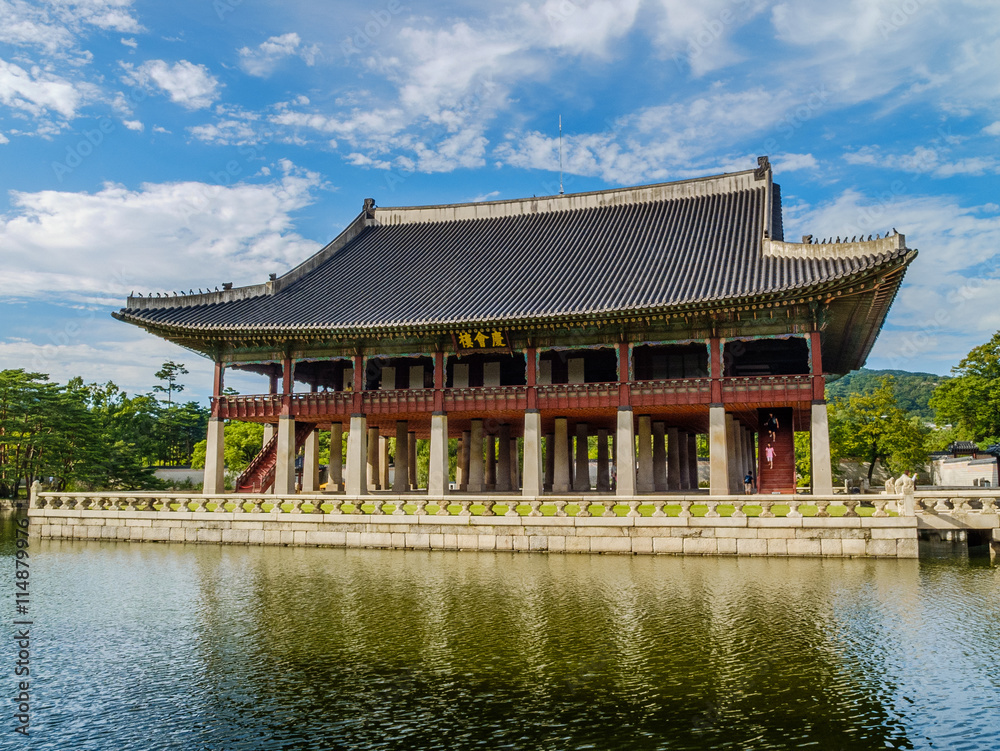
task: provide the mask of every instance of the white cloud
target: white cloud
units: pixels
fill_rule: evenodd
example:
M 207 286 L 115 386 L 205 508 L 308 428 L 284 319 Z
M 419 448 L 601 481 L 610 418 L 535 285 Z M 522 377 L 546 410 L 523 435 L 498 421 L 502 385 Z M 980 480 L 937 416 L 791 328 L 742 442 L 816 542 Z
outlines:
M 876 146 L 867 146 L 852 152 L 845 153 L 844 158 L 847 163 L 878 167 L 917 174 L 930 174 L 936 177 L 945 178 L 960 175 L 970 175 L 974 176 L 1000 173 L 1000 161 L 991 156 L 979 156 L 950 160 L 946 159 L 949 149 L 924 146 L 915 147 L 909 154 L 895 154 L 883 152 L 881 148 Z
M 279 36 L 272 36 L 255 48 L 243 47 L 238 50 L 240 58 L 240 65 L 247 74 L 259 77 L 267 77 L 283 59 L 293 56 L 299 57 L 309 66 L 313 66 L 319 54 L 319 47 L 315 45 L 302 45 L 300 36 L 293 31 Z
M 34 193 L 12 192 L 12 211 L 0 220 L 0 250 L 8 298 L 62 297 L 70 301 L 98 301 L 125 296 L 132 290 L 167 290 L 220 285 L 223 281 L 258 282 L 266 270 L 283 271 L 318 248 L 295 233 L 290 213 L 312 203 L 312 192 L 320 183 L 319 176 L 282 160 L 280 177 L 264 184 L 213 185 L 200 182 L 146 184 L 136 191 L 110 183 L 96 193 L 73 193 L 48 190 Z
M 989 135 L 996 136 L 1000 136 L 1000 119 L 987 126 L 983 128 L 983 133 Z
M 137 49 L 138 45 L 137 41 L 133 38 L 121 38 L 120 42 L 124 45 L 133 49 Z
M 782 173 L 806 169 L 818 169 L 819 163 L 811 153 L 804 154 L 790 153 L 772 155 L 770 160 L 774 167 L 775 172 Z M 748 159 L 747 164 L 751 163 Z
M 142 27 L 131 13 L 132 0 L 84 0 L 77 2 L 63 2 L 56 0 L 0 0 L 0 42 L 39 49 L 46 54 L 56 58 L 65 58 L 77 62 L 88 62 L 91 58 L 90 53 L 79 49 L 81 39 L 95 29 L 131 33 L 143 31 Z
M 144 131 L 144 126 L 142 122 L 137 120 L 123 120 L 123 124 L 127 129 L 140 132 Z
M 983 268 L 996 268 L 1000 259 L 1000 206 L 963 206 L 953 197 L 916 194 L 917 182 L 898 185 L 899 191 L 871 196 L 849 188 L 833 199 L 814 206 L 797 204 L 787 205 L 784 214 L 785 233 L 788 238 L 810 233 L 817 237 L 852 236 L 890 230 L 893 226 L 905 235 L 908 247 L 920 250 L 916 261 L 910 266 L 902 288 L 890 313 L 888 331 L 881 336 L 873 353 L 880 366 L 912 369 L 915 358 L 926 358 L 937 349 L 946 354 L 942 362 L 951 364 L 1000 327 L 1000 311 L 994 303 L 1000 293 L 1000 280 L 981 273 Z
M 0 133 L 0 145 L 9 143 L 9 139 L 2 133 Z
M 29 71 L 0 58 L 0 103 L 23 110 L 37 116 L 46 112 L 54 112 L 68 119 L 73 118 L 85 97 L 80 87 L 63 78 L 47 73 L 35 66 Z
M 153 84 L 167 93 L 172 101 L 188 109 L 198 109 L 210 106 L 219 96 L 220 84 L 205 65 L 197 64 L 182 60 L 172 66 L 162 60 L 150 60 L 137 67 L 122 62 L 125 71 L 124 80 L 129 83 L 140 86 L 149 86 Z

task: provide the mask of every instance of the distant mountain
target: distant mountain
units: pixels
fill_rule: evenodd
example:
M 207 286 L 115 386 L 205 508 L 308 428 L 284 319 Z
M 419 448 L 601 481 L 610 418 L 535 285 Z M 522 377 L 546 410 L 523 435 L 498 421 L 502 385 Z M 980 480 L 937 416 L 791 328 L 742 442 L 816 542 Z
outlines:
M 901 408 L 926 420 L 933 421 L 935 417 L 934 411 L 928 405 L 928 401 L 935 388 L 950 377 L 932 374 L 899 370 L 881 370 L 859 369 L 848 374 L 827 386 L 827 399 L 846 399 L 851 393 L 860 393 L 875 387 L 882 376 L 890 375 L 895 378 L 895 387 L 897 400 Z

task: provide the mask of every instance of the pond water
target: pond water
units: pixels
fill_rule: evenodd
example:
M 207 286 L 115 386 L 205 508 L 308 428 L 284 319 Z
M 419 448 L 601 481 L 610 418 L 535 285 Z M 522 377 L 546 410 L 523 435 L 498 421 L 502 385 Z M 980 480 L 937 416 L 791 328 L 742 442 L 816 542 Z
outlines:
M 642 557 L 277 548 L 44 541 L 30 543 L 30 737 L 15 734 L 14 705 L 5 701 L 0 749 L 108 749 L 681 749 L 1000 749 L 1000 568 L 975 561 L 889 561 Z M 1 613 L 9 634 L 15 618 L 12 522 L 4 518 Z M 13 636 L 0 651 L 5 697 L 14 697 Z

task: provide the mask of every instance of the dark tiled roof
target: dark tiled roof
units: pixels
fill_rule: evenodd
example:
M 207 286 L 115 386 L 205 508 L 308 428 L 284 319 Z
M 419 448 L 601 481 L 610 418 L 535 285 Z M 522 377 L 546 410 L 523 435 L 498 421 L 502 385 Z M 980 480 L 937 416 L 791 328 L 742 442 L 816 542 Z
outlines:
M 264 292 L 264 285 L 240 299 L 201 298 L 173 301 L 165 308 L 146 298 L 116 316 L 137 324 L 213 330 L 346 329 L 538 318 L 680 306 L 805 288 L 846 277 L 904 255 L 907 251 L 846 257 L 774 257 L 763 254 L 763 219 L 770 214 L 769 231 L 780 240 L 780 202 L 769 199 L 771 180 L 753 181 L 751 173 L 732 176 L 670 185 L 632 190 L 627 199 L 615 191 L 547 199 L 546 210 L 530 210 L 528 202 L 510 202 L 477 208 L 458 206 L 425 211 L 416 209 L 375 209 L 373 221 L 355 220 L 355 235 L 322 261 L 322 254 L 278 281 L 277 291 Z M 425 222 L 420 218 L 467 215 L 474 211 L 486 214 L 481 218 L 451 218 Z

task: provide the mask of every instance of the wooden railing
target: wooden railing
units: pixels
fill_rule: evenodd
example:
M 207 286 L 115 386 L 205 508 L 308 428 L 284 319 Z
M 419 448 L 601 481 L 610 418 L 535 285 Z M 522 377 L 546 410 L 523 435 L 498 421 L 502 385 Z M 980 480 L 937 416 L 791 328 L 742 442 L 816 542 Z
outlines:
M 723 402 L 734 403 L 806 402 L 812 400 L 812 375 L 733 377 L 721 379 Z M 621 406 L 619 382 L 577 384 L 540 384 L 536 386 L 538 408 L 543 410 L 613 408 Z M 712 380 L 708 378 L 645 380 L 629 382 L 632 407 L 711 403 Z M 527 408 L 528 387 L 523 385 L 441 389 L 443 407 L 446 412 L 519 411 Z M 362 410 L 368 414 L 428 413 L 434 410 L 435 389 L 396 389 L 362 391 Z M 354 411 L 354 392 L 332 391 L 328 392 L 298 393 L 289 395 L 290 412 L 293 417 L 321 417 L 325 415 L 348 415 Z M 275 418 L 281 414 L 283 399 L 282 395 L 240 395 L 220 397 L 212 402 L 223 419 L 246 419 Z

